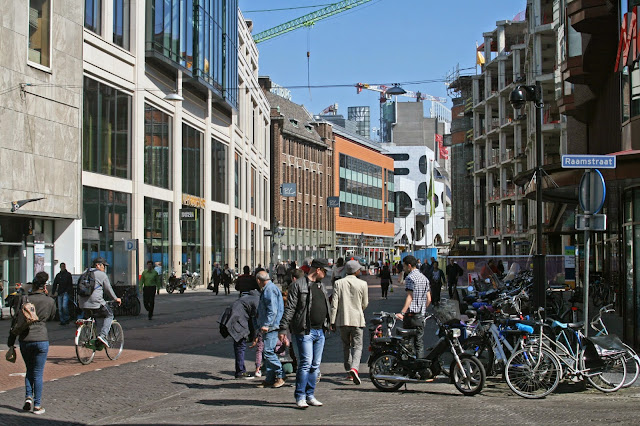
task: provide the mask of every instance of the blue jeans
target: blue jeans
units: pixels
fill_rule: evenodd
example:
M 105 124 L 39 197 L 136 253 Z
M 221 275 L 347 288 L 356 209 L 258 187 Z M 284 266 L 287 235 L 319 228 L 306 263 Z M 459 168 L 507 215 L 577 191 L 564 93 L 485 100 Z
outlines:
M 237 342 L 235 341 L 233 342 L 235 358 L 235 372 L 236 376 L 246 372 L 245 362 L 246 338 L 242 338 Z
M 278 340 L 278 330 L 274 330 L 263 335 L 264 346 L 263 357 L 266 372 L 265 375 L 265 383 L 271 384 L 275 382 L 276 378 L 284 378 L 284 374 L 281 363 L 275 352 L 275 347 Z
M 297 401 L 307 399 L 311 399 L 315 397 L 314 393 L 325 341 L 324 331 L 321 329 L 311 329 L 309 334 L 296 334 L 294 335 L 298 349 L 298 363 L 296 377 L 296 387 L 294 395 Z
M 60 293 L 57 298 L 60 322 L 63 323 L 67 323 L 70 321 L 69 306 L 68 307 L 69 301 L 69 293 Z
M 35 342 L 20 342 L 20 351 L 27 369 L 25 379 L 25 398 L 33 398 L 35 407 L 41 407 L 41 402 L 43 383 L 43 374 L 49 347 L 49 341 L 37 341 Z
M 92 317 L 96 319 L 96 327 L 100 329 L 98 335 L 106 338 L 114 318 L 114 314 L 108 305 L 101 305 L 101 307 L 97 309 L 84 309 L 84 316 L 88 318 Z

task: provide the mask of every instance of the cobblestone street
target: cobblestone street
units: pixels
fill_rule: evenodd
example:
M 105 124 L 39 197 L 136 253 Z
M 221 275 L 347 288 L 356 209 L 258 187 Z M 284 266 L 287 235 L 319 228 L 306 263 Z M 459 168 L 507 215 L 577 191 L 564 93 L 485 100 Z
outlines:
M 464 397 L 443 377 L 430 384 L 412 384 L 395 393 L 381 393 L 369 382 L 365 348 L 361 367 L 362 385 L 357 387 L 343 378 L 341 343 L 337 334 L 328 334 L 321 370 L 323 375 L 315 396 L 326 405 L 302 411 L 294 407 L 293 388 L 294 376 L 290 375 L 285 386 L 279 389 L 257 389 L 258 380 L 236 380 L 233 376 L 233 350 L 231 341 L 220 338 L 216 321 L 218 316 L 238 295 L 216 296 L 202 289 L 182 295 L 162 293 L 156 300 L 156 316 L 149 322 L 143 314 L 136 318 L 120 317 L 125 333 L 125 350 L 118 361 L 110 361 L 100 351 L 91 365 L 83 366 L 76 361 L 73 343 L 73 328 L 50 324 L 51 350 L 46 368 L 43 403 L 47 413 L 39 417 L 22 411 L 24 366 L 20 358 L 15 365 L 1 359 L 0 367 L 0 423 L 4 425 L 47 424 L 200 424 L 212 423 L 243 424 L 376 424 L 388 423 L 435 424 L 446 422 L 452 424 L 506 423 L 521 424 L 573 424 L 586 422 L 636 424 L 640 421 L 637 408 L 640 396 L 637 386 L 608 395 L 576 385 L 562 385 L 558 392 L 542 400 L 526 400 L 512 394 L 502 379 L 490 379 L 482 393 L 475 397 Z M 375 310 L 399 310 L 405 293 L 396 287 L 388 300 L 380 300 L 378 281 L 368 276 L 371 303 L 367 311 L 367 320 Z M 1 321 L 0 326 L 3 359 L 9 321 Z M 252 370 L 254 351 L 247 350 L 247 369 Z M 434 332 L 428 332 L 428 341 L 435 341 Z

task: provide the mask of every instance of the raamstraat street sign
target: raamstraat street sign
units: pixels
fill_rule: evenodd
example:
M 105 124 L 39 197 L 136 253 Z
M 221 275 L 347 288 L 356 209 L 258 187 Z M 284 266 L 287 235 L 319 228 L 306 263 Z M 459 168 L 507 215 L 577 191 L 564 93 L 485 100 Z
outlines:
M 611 169 L 616 169 L 616 155 L 562 155 L 562 168 L 588 168 Z

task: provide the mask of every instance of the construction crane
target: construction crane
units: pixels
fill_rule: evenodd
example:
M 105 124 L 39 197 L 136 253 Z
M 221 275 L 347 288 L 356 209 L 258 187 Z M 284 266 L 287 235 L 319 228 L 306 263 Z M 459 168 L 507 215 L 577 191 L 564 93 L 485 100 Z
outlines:
M 363 83 L 359 83 L 355 85 L 358 95 L 363 89 L 375 91 L 381 93 L 380 98 L 380 102 L 383 103 L 390 99 L 391 99 L 392 95 L 386 94 L 387 90 L 394 86 L 376 85 L 371 85 Z M 405 93 L 397 96 L 402 96 L 414 98 L 418 101 L 431 101 L 440 103 L 444 103 L 448 100 L 446 98 L 431 96 L 433 95 L 424 94 L 420 92 L 406 91 Z
M 330 5 L 324 8 L 300 17 L 254 35 L 253 39 L 256 44 L 270 39 L 300 28 L 313 26 L 318 21 L 343 12 L 371 1 L 372 0 L 345 0 Z

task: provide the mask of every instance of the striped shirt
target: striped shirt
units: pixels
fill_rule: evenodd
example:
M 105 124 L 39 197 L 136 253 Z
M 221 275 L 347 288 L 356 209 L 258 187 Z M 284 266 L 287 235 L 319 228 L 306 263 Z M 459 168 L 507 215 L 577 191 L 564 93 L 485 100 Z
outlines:
M 418 314 L 416 313 L 426 314 L 427 295 L 430 290 L 429 280 L 416 268 L 405 277 L 405 291 L 413 291 L 412 300 L 408 312 Z

